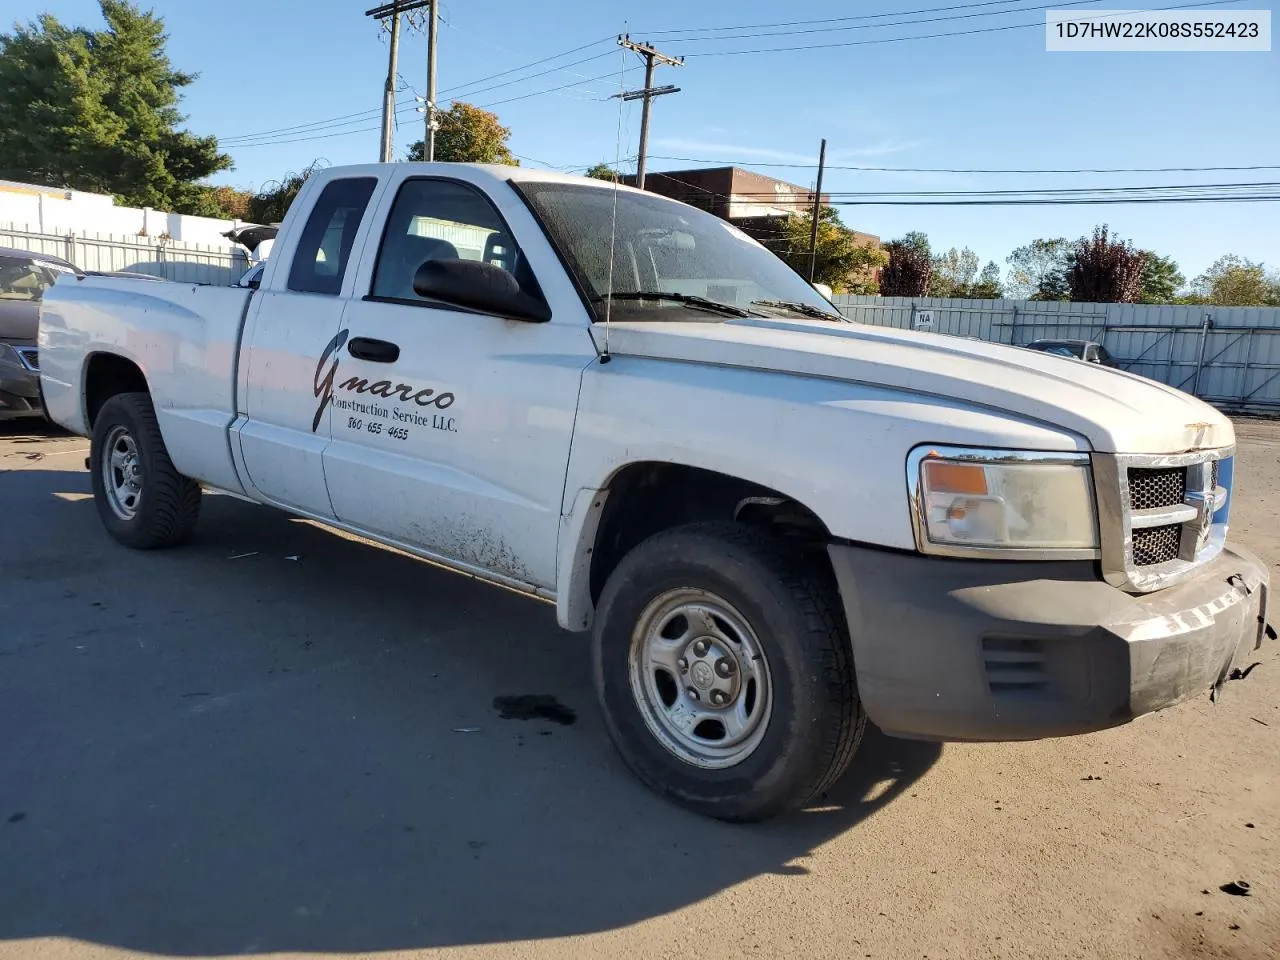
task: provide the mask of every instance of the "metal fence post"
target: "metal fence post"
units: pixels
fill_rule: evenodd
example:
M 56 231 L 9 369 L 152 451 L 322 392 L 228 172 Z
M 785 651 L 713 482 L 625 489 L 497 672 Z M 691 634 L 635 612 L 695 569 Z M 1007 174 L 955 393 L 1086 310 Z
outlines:
M 1198 397 L 1200 393 L 1200 384 L 1207 344 L 1208 333 L 1212 323 L 1210 314 L 1206 312 L 1203 317 L 1197 364 L 1192 387 L 1192 394 Z
M 77 263 L 76 258 L 76 248 L 75 235 L 69 232 L 64 239 L 64 258 L 73 264 Z

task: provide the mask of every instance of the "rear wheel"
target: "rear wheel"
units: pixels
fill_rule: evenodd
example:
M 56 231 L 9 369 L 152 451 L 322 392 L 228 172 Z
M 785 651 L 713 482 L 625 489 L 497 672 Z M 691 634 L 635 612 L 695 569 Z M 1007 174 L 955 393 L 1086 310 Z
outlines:
M 830 571 L 765 533 L 739 524 L 693 524 L 658 534 L 628 553 L 608 580 L 598 606 L 594 639 L 596 687 L 610 734 L 627 764 L 647 786 L 701 813 L 727 820 L 762 820 L 800 805 L 829 788 L 850 763 L 866 724 L 857 696 L 847 633 Z
M 104 404 L 95 421 L 91 447 L 90 468 L 95 501 L 101 521 L 115 539 L 135 549 L 152 549 L 175 545 L 189 537 L 199 515 L 201 492 L 198 483 L 178 473 L 168 456 L 149 395 L 142 393 L 126 393 L 113 396 Z

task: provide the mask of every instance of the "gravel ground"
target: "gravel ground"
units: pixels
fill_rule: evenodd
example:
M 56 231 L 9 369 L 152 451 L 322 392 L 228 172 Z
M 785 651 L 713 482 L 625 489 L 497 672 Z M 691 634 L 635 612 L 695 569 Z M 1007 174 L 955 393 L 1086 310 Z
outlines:
M 596 716 L 583 638 L 557 631 L 551 608 L 226 496 L 208 496 L 196 541 L 180 551 L 134 554 L 107 540 L 90 499 L 83 440 L 0 424 L 0 494 L 4 508 L 0 601 L 0 958 L 306 954 L 556 958 L 740 957 L 1273 958 L 1280 954 L 1280 663 L 1275 643 L 1257 655 L 1262 664 L 1215 706 L 1206 697 L 1112 731 L 1073 739 L 1002 745 L 928 745 L 869 735 L 853 769 L 822 807 L 771 824 L 735 828 L 689 815 L 648 794 L 620 765 Z M 1280 423 L 1242 419 L 1233 537 L 1267 559 L 1280 584 Z M 577 714 L 575 723 L 501 719 L 494 697 L 548 693 Z M 1218 887 L 1242 879 L 1253 895 L 1229 896 Z

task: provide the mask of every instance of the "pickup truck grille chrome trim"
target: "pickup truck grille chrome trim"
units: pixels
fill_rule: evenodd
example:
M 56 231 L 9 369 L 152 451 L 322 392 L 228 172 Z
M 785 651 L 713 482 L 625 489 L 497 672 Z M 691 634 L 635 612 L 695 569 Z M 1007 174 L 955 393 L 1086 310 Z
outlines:
M 1131 514 L 1131 525 L 1134 530 L 1162 527 L 1173 524 L 1182 524 L 1193 520 L 1197 515 L 1196 507 L 1182 502 L 1175 506 L 1163 506 L 1140 510 L 1133 510 Z
M 1177 583 L 1219 555 L 1226 542 L 1234 447 L 1165 456 L 1095 454 L 1093 458 L 1099 508 L 1103 574 L 1108 583 L 1132 592 L 1149 592 Z

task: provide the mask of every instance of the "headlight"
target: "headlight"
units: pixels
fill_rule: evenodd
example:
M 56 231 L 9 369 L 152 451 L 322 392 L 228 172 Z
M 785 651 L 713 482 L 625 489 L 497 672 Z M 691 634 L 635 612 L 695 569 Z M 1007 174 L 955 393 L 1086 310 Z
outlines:
M 918 546 L 925 553 L 1030 559 L 1036 557 L 1061 559 L 1090 558 L 1096 555 L 1098 538 L 1090 463 L 1087 454 L 982 450 L 930 446 L 913 451 L 908 466 Z

